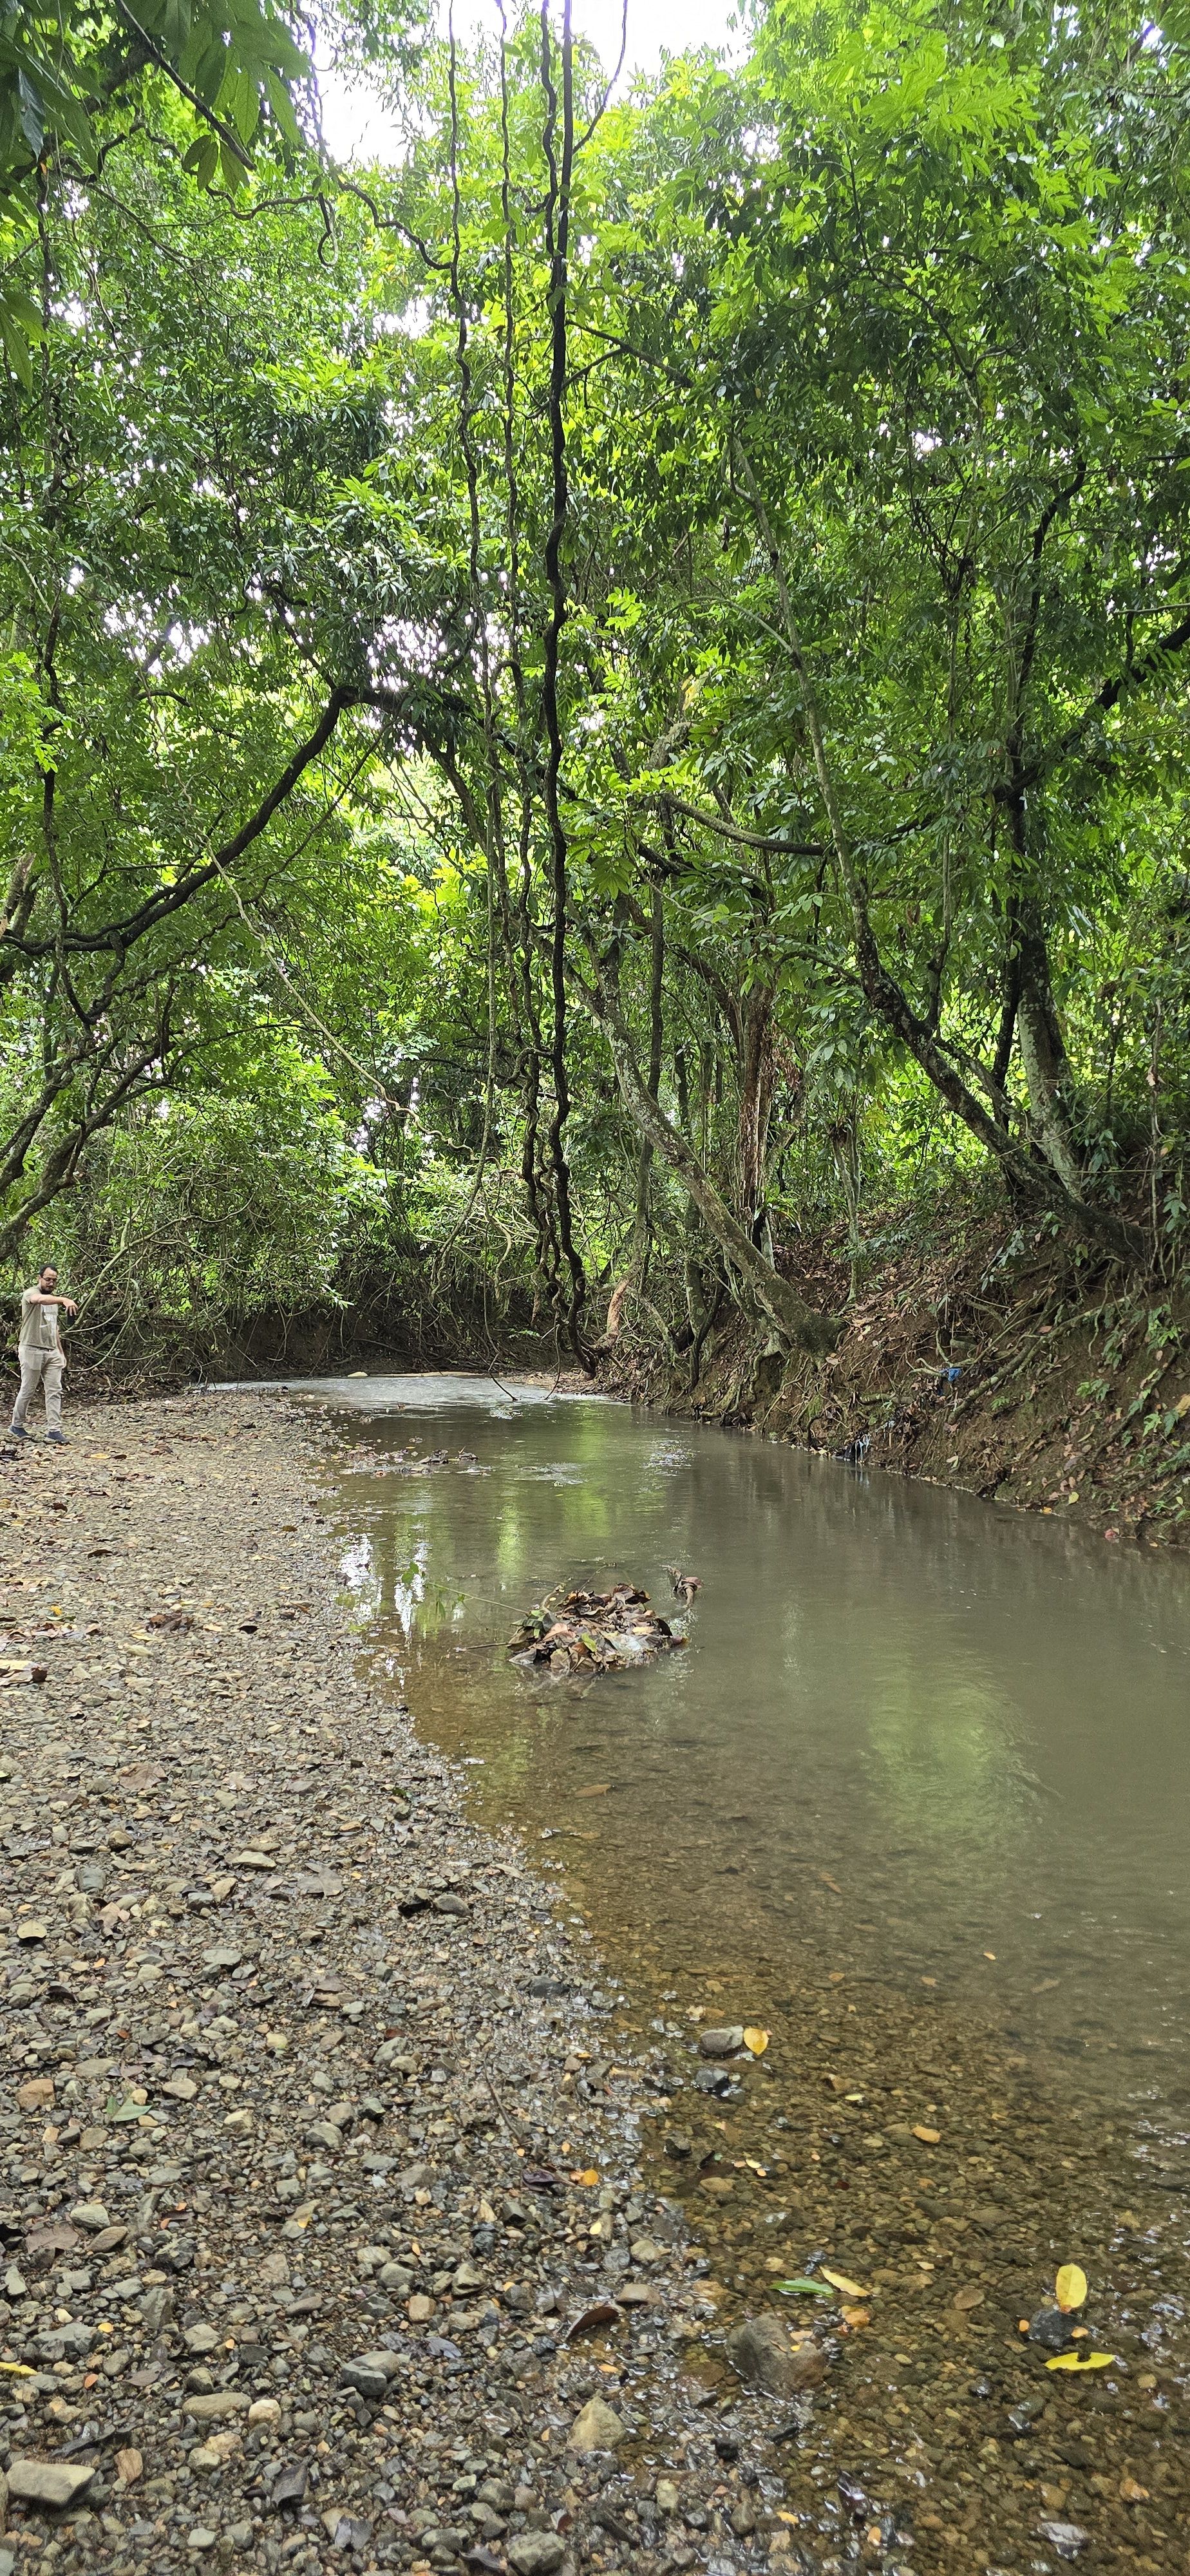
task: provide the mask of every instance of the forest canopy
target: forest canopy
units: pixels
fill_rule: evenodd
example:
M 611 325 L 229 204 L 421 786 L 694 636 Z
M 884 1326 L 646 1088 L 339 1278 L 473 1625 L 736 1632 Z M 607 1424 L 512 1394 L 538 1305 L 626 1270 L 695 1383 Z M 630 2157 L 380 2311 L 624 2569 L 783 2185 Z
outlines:
M 832 1348 L 848 1315 L 811 1286 L 808 1246 L 843 1243 L 852 1297 L 884 1242 L 942 1203 L 1061 1237 L 1078 1259 L 1169 1283 L 1183 1262 L 1190 1085 L 1185 741 L 1190 671 L 1190 21 L 1113 5 L 860 8 L 771 0 L 737 64 L 695 52 L 625 86 L 573 36 L 563 0 L 464 39 L 409 12 L 344 11 L 311 27 L 269 3 L 208 11 L 163 0 L 152 13 L 16 10 L 0 46 L 1 180 L 0 1248 L 14 1280 L 50 1252 L 89 1282 L 110 1337 L 169 1320 L 200 1350 L 225 1318 L 437 1304 L 534 1321 L 585 1366 L 624 1313 L 692 1368 L 724 1303 L 785 1352 Z M 314 54 L 383 87 L 400 147 L 368 172 L 339 169 L 321 142 Z

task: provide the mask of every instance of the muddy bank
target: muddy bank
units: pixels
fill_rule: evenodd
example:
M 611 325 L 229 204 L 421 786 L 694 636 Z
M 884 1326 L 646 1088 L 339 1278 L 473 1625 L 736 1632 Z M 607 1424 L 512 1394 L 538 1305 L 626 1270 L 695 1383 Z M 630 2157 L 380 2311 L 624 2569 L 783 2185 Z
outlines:
M 849 1299 L 846 1260 L 837 1234 L 803 1241 L 781 1259 L 803 1293 L 844 1322 L 839 1347 L 824 1360 L 781 1360 L 733 1309 L 708 1338 L 695 1387 L 688 1357 L 624 1335 L 602 1357 L 602 1383 L 680 1414 L 719 1420 L 1007 1504 L 1085 1523 L 1112 1541 L 1185 1545 L 1190 1537 L 1190 1376 L 1184 1301 L 1157 1281 L 1137 1284 L 1082 1260 L 1043 1231 L 1015 1232 L 1004 1216 L 956 1206 L 927 1227 L 893 1213 L 874 1221 L 859 1295 Z

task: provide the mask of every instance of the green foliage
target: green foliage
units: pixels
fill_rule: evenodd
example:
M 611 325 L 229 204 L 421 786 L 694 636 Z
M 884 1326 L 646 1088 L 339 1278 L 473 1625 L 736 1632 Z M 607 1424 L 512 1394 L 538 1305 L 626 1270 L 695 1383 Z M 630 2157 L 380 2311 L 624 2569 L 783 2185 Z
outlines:
M 1129 11 L 855 9 L 773 0 L 740 70 L 691 56 L 629 101 L 606 105 L 597 65 L 575 57 L 573 178 L 559 179 L 560 52 L 545 96 L 536 15 L 495 45 L 409 55 L 410 20 L 345 19 L 338 45 L 405 78 L 407 153 L 334 200 L 301 142 L 303 67 L 279 15 L 209 22 L 169 4 L 144 29 L 200 105 L 165 95 L 88 182 L 90 144 L 62 109 L 38 179 L 12 140 L 9 221 L 40 203 L 36 269 L 17 252 L 0 530 L 6 720 L 0 779 L 9 889 L 0 955 L 8 1245 L 73 1185 L 85 1267 L 154 1237 L 155 1171 L 174 1240 L 195 1209 L 195 1264 L 151 1273 L 171 1315 L 355 1297 L 420 1261 L 428 1294 L 525 1298 L 584 1345 L 583 1297 L 625 1276 L 671 1344 L 696 1343 L 721 1290 L 790 1330 L 780 1242 L 845 1213 L 854 1283 L 875 1253 L 869 1209 L 1001 1185 L 1019 1211 L 1176 1277 L 1190 1102 L 1184 746 L 1190 643 L 1190 271 L 1185 164 L 1190 57 L 1175 15 L 1142 37 Z M 123 54 L 106 87 L 73 51 L 70 82 L 107 102 L 161 71 Z M 231 1241 L 210 1249 L 223 1159 Z M 258 1102 L 262 1171 L 245 1169 Z

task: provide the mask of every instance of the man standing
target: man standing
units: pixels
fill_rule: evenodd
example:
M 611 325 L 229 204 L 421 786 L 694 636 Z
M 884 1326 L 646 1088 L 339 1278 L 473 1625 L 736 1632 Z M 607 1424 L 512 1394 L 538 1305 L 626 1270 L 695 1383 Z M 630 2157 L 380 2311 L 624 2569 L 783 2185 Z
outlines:
M 78 1313 L 75 1302 L 57 1291 L 57 1270 L 50 1264 L 41 1269 L 37 1285 L 23 1293 L 19 1339 L 20 1387 L 12 1415 L 11 1432 L 19 1439 L 26 1439 L 25 1418 L 39 1382 L 43 1387 L 48 1441 L 61 1445 L 61 1387 L 65 1358 L 59 1335 L 59 1308 L 64 1308 L 71 1317 Z

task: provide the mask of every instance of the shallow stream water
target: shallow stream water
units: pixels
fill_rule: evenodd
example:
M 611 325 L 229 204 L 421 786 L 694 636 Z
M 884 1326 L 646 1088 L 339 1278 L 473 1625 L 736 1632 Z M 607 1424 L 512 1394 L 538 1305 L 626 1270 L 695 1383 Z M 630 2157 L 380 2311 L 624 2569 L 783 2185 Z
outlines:
M 812 2330 L 822 2383 L 805 2426 L 774 2424 L 788 2511 L 823 2569 L 1056 2571 L 1069 2560 L 1148 2573 L 1183 2564 L 1190 2505 L 1190 1642 L 1184 1569 L 942 1491 L 849 1469 L 750 1437 L 672 1424 L 612 1403 L 458 1377 L 327 1381 L 333 1509 L 364 1654 L 413 1709 L 420 1731 L 469 1766 L 481 1820 L 518 1827 L 557 1880 L 560 1906 L 621 1982 L 623 2047 L 645 2071 L 647 2169 L 680 2216 L 719 2322 L 688 2347 L 689 2369 L 728 2425 L 739 2391 L 723 2343 L 730 2322 L 760 2312 Z M 525 1613 L 558 1585 L 604 1590 L 624 1575 L 644 1585 L 688 1640 L 655 1666 L 589 1680 L 524 1671 L 507 1651 Z M 1088 2372 L 1051 2377 L 1054 2276 L 1075 2261 L 1091 2286 L 1058 2369 L 1095 2353 Z M 572 2062 L 573 2150 L 582 2156 L 582 2102 L 616 2096 L 616 2063 Z M 698 2037 L 714 2023 L 770 2034 L 760 2055 L 701 2064 Z M 688 1611 L 671 1599 L 669 1565 L 702 1578 Z
M 958 2005 L 1069 2088 L 1180 2126 L 1190 2084 L 1190 1599 L 1184 1569 L 926 1486 L 855 1471 L 752 1437 L 674 1425 L 607 1401 L 557 1398 L 470 1378 L 339 1381 L 345 1449 L 339 1492 L 345 1568 L 368 1631 L 429 1734 L 474 1764 L 481 1808 L 554 1843 L 602 1944 L 664 1988 L 690 1972 L 722 1982 L 734 2019 L 776 2013 L 792 1985 L 890 1983 L 930 2006 Z M 686 1649 L 641 1672 L 558 1682 L 512 1665 L 506 1643 L 524 1611 L 560 1582 L 603 1588 L 622 1574 L 641 1582 L 689 1638 Z M 672 1601 L 667 1564 L 702 1577 L 690 1609 Z

